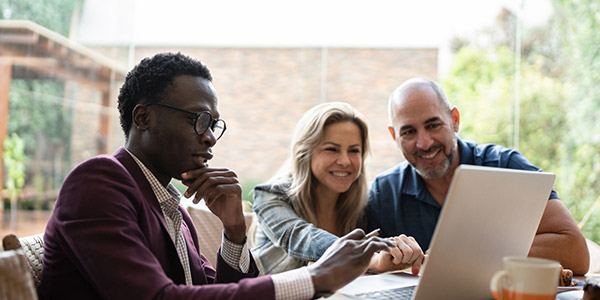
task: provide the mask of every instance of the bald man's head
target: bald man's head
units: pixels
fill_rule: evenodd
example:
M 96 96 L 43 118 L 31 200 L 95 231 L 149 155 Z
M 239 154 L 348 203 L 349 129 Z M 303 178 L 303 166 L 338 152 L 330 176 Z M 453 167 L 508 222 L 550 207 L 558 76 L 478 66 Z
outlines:
M 460 115 L 457 107 L 451 107 L 441 87 L 433 81 L 418 78 L 414 78 L 405 82 L 396 89 L 389 98 L 389 113 L 391 124 L 387 126 L 388 130 L 409 164 L 415 168 L 416 172 L 426 179 L 435 179 L 450 175 L 450 170 L 458 164 L 456 158 L 458 146 L 456 133 L 458 132 L 460 121 Z
M 425 94 L 432 93 L 431 95 L 436 97 L 449 114 L 451 113 L 451 106 L 441 86 L 437 82 L 430 80 L 419 78 L 411 78 L 404 82 L 393 91 L 389 99 L 388 106 L 388 113 L 391 124 L 395 124 L 394 108 L 417 93 Z

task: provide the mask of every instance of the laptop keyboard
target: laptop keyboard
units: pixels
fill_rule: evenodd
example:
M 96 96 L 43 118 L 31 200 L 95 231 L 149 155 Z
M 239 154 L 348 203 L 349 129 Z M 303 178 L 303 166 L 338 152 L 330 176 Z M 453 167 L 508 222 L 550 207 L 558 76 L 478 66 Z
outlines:
M 363 293 L 354 295 L 359 298 L 379 300 L 396 299 L 407 299 L 407 300 L 411 299 L 413 293 L 416 286 L 408 286 L 404 287 L 386 290 Z

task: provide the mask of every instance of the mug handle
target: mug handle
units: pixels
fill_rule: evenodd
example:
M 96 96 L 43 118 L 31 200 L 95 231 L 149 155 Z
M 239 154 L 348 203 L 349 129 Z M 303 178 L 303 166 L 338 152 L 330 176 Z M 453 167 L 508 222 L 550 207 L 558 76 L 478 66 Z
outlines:
M 505 270 L 501 270 L 494 274 L 490 283 L 490 290 L 495 300 L 501 300 L 503 299 L 502 290 L 503 284 L 504 286 L 505 279 L 508 275 L 508 274 Z

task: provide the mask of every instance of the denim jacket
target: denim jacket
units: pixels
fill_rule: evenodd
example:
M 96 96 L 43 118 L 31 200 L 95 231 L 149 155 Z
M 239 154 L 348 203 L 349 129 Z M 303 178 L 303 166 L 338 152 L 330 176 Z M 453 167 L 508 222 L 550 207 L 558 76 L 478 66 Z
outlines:
M 257 216 L 258 224 L 254 237 L 254 246 L 252 253 L 260 270 L 260 274 L 273 274 L 305 266 L 310 262 L 315 262 L 338 237 L 308 222 L 299 216 L 292 206 L 287 194 L 289 184 L 265 184 L 254 187 L 254 201 L 253 208 Z

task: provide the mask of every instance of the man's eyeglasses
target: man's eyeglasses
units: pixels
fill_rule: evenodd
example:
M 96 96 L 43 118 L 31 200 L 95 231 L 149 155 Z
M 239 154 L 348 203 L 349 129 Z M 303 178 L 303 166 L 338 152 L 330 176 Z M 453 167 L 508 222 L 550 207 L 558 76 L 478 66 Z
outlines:
M 200 136 L 205 133 L 209 127 L 217 140 L 222 136 L 226 129 L 226 124 L 224 120 L 220 119 L 214 119 L 208 111 L 196 112 L 188 110 L 162 103 L 152 102 L 153 103 L 144 104 L 147 106 L 156 105 L 169 108 L 180 111 L 188 113 L 195 115 L 194 128 L 196 133 Z

